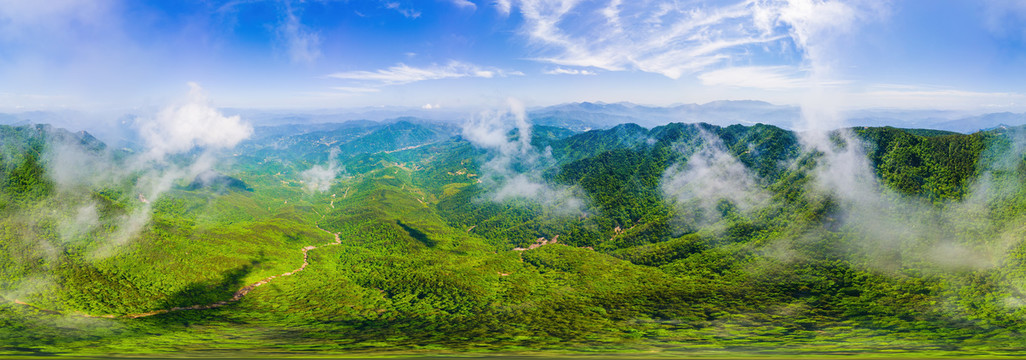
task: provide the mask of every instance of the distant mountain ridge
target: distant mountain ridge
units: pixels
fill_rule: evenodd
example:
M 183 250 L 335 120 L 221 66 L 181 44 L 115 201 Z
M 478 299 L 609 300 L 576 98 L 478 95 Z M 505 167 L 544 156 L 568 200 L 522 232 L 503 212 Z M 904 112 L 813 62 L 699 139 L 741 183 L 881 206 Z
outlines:
M 561 104 L 532 110 L 528 115 L 535 124 L 567 128 L 579 131 L 611 128 L 622 123 L 632 123 L 647 127 L 654 127 L 676 122 L 691 123 L 706 123 L 719 126 L 765 124 L 793 130 L 801 128 L 803 123 L 801 110 L 798 106 L 777 105 L 761 101 L 747 100 L 725 100 L 701 104 L 686 104 L 663 107 L 648 106 L 622 102 L 618 103 L 585 102 Z M 1001 126 L 1017 126 L 1026 124 L 1026 113 L 1003 112 L 972 115 L 950 111 L 928 110 L 890 110 L 868 109 L 847 113 L 844 126 L 857 126 L 918 128 L 969 133 Z
M 652 127 L 674 122 L 696 123 L 701 122 L 723 126 L 738 124 L 751 125 L 757 123 L 765 123 L 790 128 L 800 119 L 800 109 L 792 106 L 781 106 L 759 101 L 719 101 L 702 104 L 687 104 L 668 107 L 655 107 L 622 102 L 610 104 L 586 102 L 555 105 L 531 111 L 528 115 L 536 124 L 569 128 L 580 131 L 591 129 L 610 128 L 619 124 L 632 123 L 647 127 Z
M 779 105 L 757 100 L 721 100 L 702 104 L 678 104 L 667 106 L 653 106 L 630 103 L 576 102 L 529 109 L 527 116 L 533 124 L 561 128 L 579 132 L 595 129 L 607 129 L 622 124 L 631 123 L 650 128 L 677 122 L 684 123 L 706 123 L 719 126 L 766 124 L 792 130 L 803 128 L 801 107 L 791 105 Z M 469 109 L 427 109 L 396 107 L 378 107 L 353 109 L 274 111 L 223 108 L 224 115 L 238 115 L 255 127 L 254 140 L 276 135 L 338 130 L 344 128 L 366 127 L 402 121 L 446 123 L 456 127 L 466 119 L 475 116 L 476 112 Z M 1026 125 L 1026 113 L 1000 112 L 982 114 L 942 110 L 863 109 L 846 113 L 843 126 L 897 127 L 940 130 L 969 133 L 997 127 Z M 141 145 L 135 130 L 141 117 L 130 113 L 112 118 L 92 116 L 79 112 L 61 110 L 57 111 L 30 111 L 11 113 L 0 113 L 0 125 L 50 124 L 74 131 L 85 130 L 115 148 L 137 148 Z

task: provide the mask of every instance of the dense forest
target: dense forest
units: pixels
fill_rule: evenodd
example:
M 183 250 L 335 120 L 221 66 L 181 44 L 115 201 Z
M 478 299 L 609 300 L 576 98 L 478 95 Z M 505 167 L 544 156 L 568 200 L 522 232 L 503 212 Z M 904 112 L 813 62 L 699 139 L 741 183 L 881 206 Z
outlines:
M 892 354 L 906 351 L 925 356 L 1013 355 L 1022 352 L 1026 296 L 1026 141 L 1024 128 L 1002 128 L 970 134 L 884 127 L 842 129 L 825 134 L 798 133 L 767 125 L 727 126 L 673 123 L 649 129 L 631 124 L 583 132 L 547 126 L 494 126 L 483 130 L 407 118 L 390 121 L 267 127 L 231 150 L 197 150 L 142 162 L 144 149 L 112 149 L 90 135 L 39 125 L 0 128 L 0 355 L 223 353 L 368 354 L 653 352 L 683 355 Z

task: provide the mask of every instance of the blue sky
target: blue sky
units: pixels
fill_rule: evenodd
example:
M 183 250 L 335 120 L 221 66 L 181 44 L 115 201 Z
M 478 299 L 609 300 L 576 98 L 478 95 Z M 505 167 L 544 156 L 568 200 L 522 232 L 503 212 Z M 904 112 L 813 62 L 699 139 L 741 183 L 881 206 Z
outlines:
M 174 1 L 63 0 L 41 1 L 0 0 L 0 110 L 67 109 L 101 110 L 161 106 L 187 93 L 189 81 L 201 85 L 217 106 L 252 108 L 342 108 L 384 106 L 463 108 L 495 105 L 512 96 L 532 107 L 574 101 L 633 102 L 647 104 L 701 103 L 723 99 L 756 99 L 781 104 L 799 104 L 826 91 L 844 108 L 929 108 L 987 112 L 1026 111 L 1026 0 L 908 0 L 904 1 L 764 0 L 728 1 L 646 0 L 558 1 L 524 0 Z

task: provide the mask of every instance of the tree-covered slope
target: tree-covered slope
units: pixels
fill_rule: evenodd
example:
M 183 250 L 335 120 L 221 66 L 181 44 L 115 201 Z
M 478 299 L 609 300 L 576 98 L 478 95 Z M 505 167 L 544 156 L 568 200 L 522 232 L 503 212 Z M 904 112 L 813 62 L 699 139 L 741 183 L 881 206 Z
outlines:
M 83 136 L 58 139 L 30 129 L 1 127 L 5 146 L 0 193 L 0 349 L 7 354 L 73 353 L 78 354 L 244 351 L 287 353 L 583 350 L 588 351 L 659 350 L 673 354 L 726 354 L 731 351 L 786 355 L 912 351 L 928 355 L 1014 354 L 1023 349 L 1020 339 L 1026 297 L 1022 219 L 1026 212 L 1021 130 L 1005 129 L 966 135 L 888 128 L 855 128 L 827 134 L 826 141 L 766 125 L 720 127 L 706 124 L 671 124 L 650 129 L 630 124 L 582 133 L 535 126 L 528 147 L 484 147 L 447 125 L 400 121 L 302 130 L 279 127 L 223 156 L 230 159 L 200 178 L 173 162 L 135 168 L 128 154 L 116 154 Z M 121 176 L 75 183 L 56 176 L 69 140 L 77 153 L 111 161 L 128 170 Z M 167 185 L 151 199 L 148 184 L 162 178 Z M 179 162 L 196 164 L 203 154 L 187 154 Z M 509 132 L 505 144 L 520 144 L 517 132 Z M 323 187 L 311 186 L 321 173 L 329 175 Z M 222 303 L 214 308 L 175 309 Z

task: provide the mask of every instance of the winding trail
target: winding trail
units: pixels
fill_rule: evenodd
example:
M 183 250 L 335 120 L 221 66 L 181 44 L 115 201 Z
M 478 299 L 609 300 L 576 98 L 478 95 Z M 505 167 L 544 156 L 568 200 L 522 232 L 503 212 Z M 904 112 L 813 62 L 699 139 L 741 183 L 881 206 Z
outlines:
M 210 304 L 204 304 L 181 307 L 175 307 L 168 309 L 164 309 L 141 313 L 118 315 L 109 314 L 105 315 L 98 315 L 78 313 L 69 313 L 68 315 L 80 316 L 90 318 L 128 318 L 132 319 L 185 310 L 198 310 L 218 308 L 239 301 L 256 288 L 269 282 L 279 277 L 291 276 L 304 270 L 309 265 L 308 260 L 308 251 L 316 249 L 320 247 L 340 245 L 341 241 L 339 233 L 332 233 L 318 226 L 318 229 L 335 236 L 335 242 L 318 246 L 307 246 L 301 249 L 303 256 L 303 262 L 300 267 L 292 271 L 268 277 L 249 285 L 243 287 L 236 291 L 230 299 L 217 302 Z M 62 312 L 54 310 L 42 308 L 22 301 L 17 299 L 12 299 L 13 303 L 33 308 L 40 311 L 55 314 L 63 314 Z

